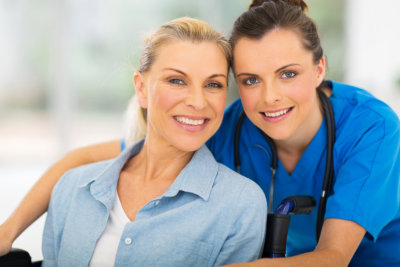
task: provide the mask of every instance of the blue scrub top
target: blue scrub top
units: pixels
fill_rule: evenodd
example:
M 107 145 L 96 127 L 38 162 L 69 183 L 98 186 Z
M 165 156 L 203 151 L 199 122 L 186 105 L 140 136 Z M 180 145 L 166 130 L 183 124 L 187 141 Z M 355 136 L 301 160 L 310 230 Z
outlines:
M 332 196 L 328 197 L 325 218 L 337 218 L 353 221 L 361 225 L 367 232 L 352 260 L 350 266 L 400 266 L 400 159 L 399 155 L 400 139 L 400 124 L 397 115 L 384 103 L 378 100 L 365 90 L 332 81 L 332 94 L 330 98 L 335 117 L 336 137 L 333 154 L 334 160 L 334 183 Z M 319 203 L 325 168 L 327 127 L 324 119 L 320 128 L 293 171 L 289 176 L 279 160 L 274 187 L 274 210 L 285 197 L 296 195 L 312 195 Z M 271 173 L 270 167 L 272 156 L 270 148 L 258 129 L 245 117 L 241 130 L 239 149 L 241 164 L 241 174 L 253 180 L 261 187 L 268 199 Z M 239 99 L 226 109 L 223 122 L 219 130 L 207 143 L 216 160 L 234 169 L 234 136 L 236 124 L 243 109 Z M 287 252 L 289 256 L 311 251 L 316 247 L 315 231 L 318 208 L 308 215 L 294 215 L 291 219 L 287 243 Z

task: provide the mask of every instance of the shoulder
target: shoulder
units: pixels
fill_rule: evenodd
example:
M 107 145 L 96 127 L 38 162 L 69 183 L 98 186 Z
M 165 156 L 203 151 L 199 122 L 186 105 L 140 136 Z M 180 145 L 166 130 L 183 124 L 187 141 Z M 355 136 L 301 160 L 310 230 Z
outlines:
M 108 161 L 103 161 L 89 164 L 80 166 L 72 169 L 66 172 L 60 179 L 57 183 L 53 190 L 52 195 L 52 199 L 65 198 L 69 198 L 74 191 L 78 188 L 87 184 L 92 180 L 101 175 L 108 166 L 112 164 L 113 160 L 106 160 Z
M 47 219 L 46 221 L 51 221 L 59 231 L 62 231 L 68 214 L 76 212 L 71 207 L 81 206 L 84 207 L 92 197 L 90 187 L 91 181 L 98 177 L 105 168 L 109 165 L 109 161 L 105 161 L 82 166 L 72 169 L 63 175 L 57 183 L 54 188 L 51 195 L 50 203 L 48 208 Z M 45 231 L 50 230 L 45 227 Z
M 224 191 L 224 194 L 228 197 L 235 199 L 235 202 L 241 203 L 238 205 L 247 208 L 251 206 L 264 210 L 267 208 L 266 203 L 266 198 L 264 193 L 260 187 L 255 182 L 248 178 L 241 175 L 222 164 L 218 163 L 218 172 L 215 183 L 215 187 Z
M 356 112 L 355 116 L 356 115 L 370 113 L 370 115 L 383 120 L 392 121 L 398 123 L 399 120 L 396 114 L 387 104 L 373 96 L 372 94 L 364 89 L 349 85 L 336 82 L 332 82 L 333 86 L 333 91 L 331 99 L 333 100 L 334 111 L 335 109 L 338 111 L 348 110 L 346 113 L 352 112 L 350 113 Z
M 243 186 L 249 186 L 249 187 L 254 189 L 255 190 L 259 190 L 259 186 L 254 182 L 246 177 L 232 170 L 224 165 L 220 163 L 218 163 L 218 169 L 217 180 L 222 183 L 230 183 L 232 187 L 237 187 L 238 185 Z
M 264 204 L 266 201 L 265 196 L 261 188 L 252 180 L 234 171 L 223 164 L 216 161 L 215 157 L 207 147 L 205 146 L 198 150 L 192 159 L 195 168 L 187 168 L 187 171 L 195 172 L 197 176 L 200 172 L 200 169 L 206 169 L 206 175 L 214 176 L 210 180 L 211 190 L 211 194 L 218 199 L 217 202 L 222 203 L 234 203 L 239 201 L 243 202 L 246 200 L 251 200 L 251 202 L 256 202 Z
M 110 166 L 115 160 L 116 159 L 110 159 L 112 160 L 107 160 L 93 163 L 80 166 L 70 170 L 64 174 L 62 178 L 63 182 L 65 179 L 65 183 L 73 183 L 77 184 L 86 183 L 90 181 L 92 179 L 102 174 L 106 168 Z M 70 177 L 74 177 L 73 181 L 69 181 L 73 178 Z
M 400 158 L 398 154 L 400 147 L 400 124 L 396 113 L 386 104 L 373 96 L 365 90 L 351 86 L 337 83 L 333 83 L 333 94 L 330 99 L 334 110 L 336 131 L 336 139 L 334 147 L 334 161 L 335 173 L 333 193 L 328 199 L 326 217 L 343 219 L 355 221 L 366 229 L 375 239 L 386 224 L 391 221 L 398 212 L 399 204 L 397 200 L 398 196 L 400 165 Z
M 399 119 L 395 112 L 384 102 L 376 98 L 371 94 L 365 90 L 360 88 L 344 84 L 333 82 L 333 93 L 331 99 L 334 111 L 336 126 L 339 132 L 344 130 L 344 132 L 348 133 L 352 131 L 356 131 L 360 133 L 364 133 L 367 131 L 375 130 L 377 133 L 381 133 L 383 136 L 398 133 L 400 128 L 400 124 Z

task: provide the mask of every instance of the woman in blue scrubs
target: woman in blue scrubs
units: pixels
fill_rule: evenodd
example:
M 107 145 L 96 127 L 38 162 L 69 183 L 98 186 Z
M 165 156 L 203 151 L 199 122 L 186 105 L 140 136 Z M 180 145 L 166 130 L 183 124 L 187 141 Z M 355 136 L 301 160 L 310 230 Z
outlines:
M 398 117 L 389 107 L 362 89 L 335 82 L 324 82 L 325 61 L 315 24 L 304 12 L 306 5 L 303 1 L 254 1 L 249 9 L 240 16 L 235 23 L 231 38 L 234 49 L 234 60 L 233 69 L 241 97 L 226 110 L 224 120 L 220 129 L 207 143 L 217 160 L 235 170 L 235 133 L 242 110 L 246 115 L 240 127 L 240 137 L 237 143 L 239 153 L 241 173 L 261 185 L 269 201 L 274 202 L 274 208 L 286 197 L 294 195 L 311 195 L 319 203 L 326 165 L 328 126 L 319 95 L 318 90 L 328 97 L 333 110 L 336 141 L 333 147 L 333 185 L 327 200 L 324 221 L 318 243 L 315 233 L 318 209 L 307 215 L 297 215 L 292 217 L 287 243 L 288 258 L 274 259 L 261 259 L 250 264 L 254 266 L 292 265 L 313 266 L 400 266 L 400 160 L 399 156 L 400 140 L 400 126 Z M 117 155 L 119 141 L 73 151 L 54 166 L 47 175 L 53 178 L 42 178 L 42 183 L 51 188 L 51 181 L 56 179 L 53 172 L 62 172 L 73 166 Z M 272 149 L 263 135 L 270 136 L 277 151 L 278 160 L 275 178 L 271 183 Z M 22 216 L 28 222 L 34 218 L 28 217 L 20 211 L 9 221 L 14 221 L 23 229 Z M 31 195 L 44 186 L 33 187 Z M 19 211 L 30 206 L 23 202 Z M 269 199 L 272 184 L 273 186 L 273 199 Z M 108 150 L 93 156 L 102 148 Z
M 288 236 L 287 247 L 288 258 L 278 259 L 262 259 L 256 262 L 260 266 L 269 266 L 274 264 L 312 266 L 400 266 L 400 231 L 399 192 L 400 160 L 399 156 L 400 126 L 397 116 L 389 107 L 362 89 L 335 82 L 323 82 L 325 71 L 325 61 L 315 25 L 304 13 L 297 1 L 286 1 L 294 3 L 294 7 L 281 1 L 255 1 L 254 5 L 235 22 L 231 38 L 234 54 L 233 68 L 241 97 L 227 109 L 221 128 L 208 143 L 217 160 L 234 169 L 234 132 L 231 125 L 237 125 L 242 111 L 246 114 L 240 129 L 240 139 L 237 143 L 241 163 L 240 167 L 241 173 L 258 183 L 269 197 L 271 185 L 271 148 L 262 133 L 272 138 L 278 157 L 273 198 L 274 208 L 285 198 L 294 195 L 310 195 L 319 202 L 326 164 L 328 126 L 318 91 L 328 97 L 333 110 L 336 141 L 333 147 L 333 187 L 328 198 L 322 231 L 317 244 L 316 237 L 317 208 L 309 215 L 293 215 Z

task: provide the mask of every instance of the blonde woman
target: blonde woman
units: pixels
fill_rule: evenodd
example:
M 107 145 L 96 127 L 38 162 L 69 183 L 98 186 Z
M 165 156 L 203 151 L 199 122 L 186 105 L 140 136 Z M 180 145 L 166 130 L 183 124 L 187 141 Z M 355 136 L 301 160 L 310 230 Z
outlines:
M 227 41 L 207 24 L 196 19 L 180 18 L 165 24 L 146 40 L 138 71 L 133 76 L 139 110 L 146 127 L 146 136 L 123 151 L 117 158 L 73 169 L 63 176 L 53 190 L 43 236 L 43 266 L 213 266 L 256 259 L 260 256 L 263 243 L 267 208 L 263 192 L 254 182 L 241 176 L 215 161 L 211 153 L 204 144 L 216 131 L 221 124 L 224 112 L 231 50 Z
M 392 109 L 363 89 L 333 81 L 324 81 L 326 64 L 316 25 L 306 13 L 307 5 L 303 0 L 254 0 L 246 11 L 235 22 L 230 40 L 233 47 L 233 68 L 241 97 L 227 109 L 220 129 L 206 144 L 218 161 L 252 179 L 263 189 L 271 206 L 275 209 L 284 198 L 294 195 L 311 195 L 319 207 L 308 215 L 295 216 L 291 219 L 286 248 L 287 258 L 261 259 L 247 265 L 255 266 L 400 266 L 400 120 Z M 6 238 L 8 246 L 18 233 L 46 209 L 48 195 L 59 172 L 64 172 L 73 166 L 120 154 L 120 140 L 73 151 L 51 169 L 32 190 L 15 214 L 3 225 L 3 234 L 8 228 L 11 236 Z M 27 201 L 44 193 L 43 198 L 34 201 L 34 206 Z M 325 177 L 331 177 L 331 183 L 325 183 Z M 131 142 L 128 136 L 126 143 Z

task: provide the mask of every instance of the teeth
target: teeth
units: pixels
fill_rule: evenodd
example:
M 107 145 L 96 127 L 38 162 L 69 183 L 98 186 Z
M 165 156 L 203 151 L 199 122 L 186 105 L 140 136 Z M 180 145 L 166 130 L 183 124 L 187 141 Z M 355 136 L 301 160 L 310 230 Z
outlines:
M 285 114 L 290 110 L 288 109 L 284 110 L 283 110 L 276 112 L 264 112 L 264 115 L 267 117 L 276 117 L 281 116 Z
M 190 125 L 200 125 L 204 123 L 205 121 L 204 119 L 198 120 L 194 120 L 184 117 L 176 117 L 176 120 L 179 122 Z

